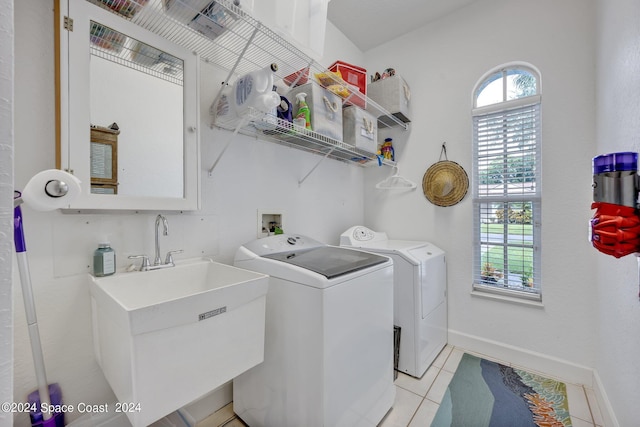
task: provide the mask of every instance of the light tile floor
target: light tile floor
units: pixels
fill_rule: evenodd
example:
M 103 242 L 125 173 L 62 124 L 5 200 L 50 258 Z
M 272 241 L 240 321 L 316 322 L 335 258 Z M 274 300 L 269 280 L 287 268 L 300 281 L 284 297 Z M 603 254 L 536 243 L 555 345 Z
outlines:
M 420 380 L 400 372 L 395 382 L 396 394 L 394 405 L 378 427 L 426 427 L 430 425 L 437 411 L 451 379 L 465 351 L 448 345 L 442 351 Z M 593 390 L 580 385 L 566 383 L 570 411 L 573 427 L 603 427 L 602 417 L 598 408 Z M 233 405 L 229 404 L 197 424 L 197 427 L 247 427 L 233 412 Z M 494 359 L 484 355 L 467 351 L 467 352 L 508 366 L 513 365 L 508 362 Z

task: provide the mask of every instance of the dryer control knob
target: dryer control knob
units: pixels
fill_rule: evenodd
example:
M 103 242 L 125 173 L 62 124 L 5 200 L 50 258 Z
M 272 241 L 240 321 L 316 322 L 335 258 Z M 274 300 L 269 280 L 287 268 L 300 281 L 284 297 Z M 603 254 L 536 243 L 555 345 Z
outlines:
M 291 245 L 295 245 L 297 242 L 295 238 L 291 237 L 290 236 L 287 240 L 287 244 L 288 243 Z
M 365 227 L 358 227 L 353 231 L 353 235 L 356 241 L 367 241 L 373 239 L 374 235 L 374 233 L 369 229 Z

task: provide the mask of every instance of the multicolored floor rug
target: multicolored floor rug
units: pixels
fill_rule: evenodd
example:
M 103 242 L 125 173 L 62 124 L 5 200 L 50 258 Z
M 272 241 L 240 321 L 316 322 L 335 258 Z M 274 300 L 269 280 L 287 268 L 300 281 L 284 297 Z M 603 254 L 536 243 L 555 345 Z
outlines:
M 465 353 L 449 385 L 431 426 L 433 427 L 572 427 L 569 411 L 565 384 L 560 382 L 473 356 Z

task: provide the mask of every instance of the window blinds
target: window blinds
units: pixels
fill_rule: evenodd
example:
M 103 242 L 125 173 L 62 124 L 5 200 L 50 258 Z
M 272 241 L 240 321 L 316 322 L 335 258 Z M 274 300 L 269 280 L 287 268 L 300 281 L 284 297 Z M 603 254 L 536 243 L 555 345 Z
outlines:
M 474 114 L 474 228 L 475 232 L 474 285 L 475 289 L 512 292 L 539 299 L 540 290 L 539 269 L 540 181 L 540 102 L 498 111 Z

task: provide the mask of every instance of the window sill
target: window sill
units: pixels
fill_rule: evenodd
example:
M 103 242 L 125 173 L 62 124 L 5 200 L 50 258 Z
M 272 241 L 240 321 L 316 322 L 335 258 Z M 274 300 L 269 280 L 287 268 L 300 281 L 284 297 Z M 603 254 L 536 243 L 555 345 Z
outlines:
M 472 296 L 482 298 L 505 302 L 510 303 L 518 304 L 527 306 L 539 308 L 544 308 L 544 305 L 541 300 L 537 300 L 521 298 L 514 296 L 510 296 L 500 292 L 499 290 L 494 290 L 490 291 L 484 290 L 478 290 L 474 289 L 470 292 Z

